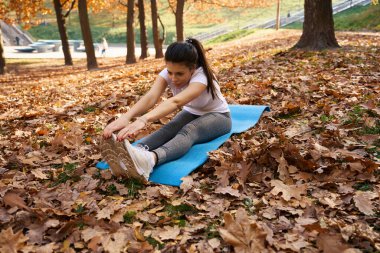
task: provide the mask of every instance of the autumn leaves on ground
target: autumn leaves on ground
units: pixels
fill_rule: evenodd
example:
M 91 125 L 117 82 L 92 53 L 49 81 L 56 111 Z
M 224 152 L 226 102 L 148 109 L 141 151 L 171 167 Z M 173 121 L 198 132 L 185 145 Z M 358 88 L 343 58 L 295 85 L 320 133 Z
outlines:
M 342 34 L 337 34 L 341 49 L 318 52 L 288 51 L 300 36 L 286 36 L 254 42 L 247 40 L 221 47 L 214 47 L 208 53 L 219 78 L 222 90 L 230 103 L 271 105 L 271 112 L 264 115 L 256 126 L 242 134 L 235 135 L 216 151 L 212 152 L 207 163 L 185 178 L 180 188 L 152 184 L 142 185 L 134 181 L 114 178 L 109 171 L 100 171 L 94 167 L 101 158 L 97 145 L 103 128 L 111 118 L 125 111 L 145 93 L 164 64 L 162 60 L 145 60 L 133 65 L 124 65 L 124 59 L 100 59 L 100 70 L 87 72 L 84 61 L 73 67 L 60 66 L 59 60 L 47 66 L 9 66 L 9 73 L 0 78 L 0 145 L 0 252 L 182 252 L 378 252 L 380 248 L 379 194 L 380 128 L 379 110 L 380 76 L 380 37 L 373 35 Z M 166 123 L 169 118 L 152 124 L 140 137 Z

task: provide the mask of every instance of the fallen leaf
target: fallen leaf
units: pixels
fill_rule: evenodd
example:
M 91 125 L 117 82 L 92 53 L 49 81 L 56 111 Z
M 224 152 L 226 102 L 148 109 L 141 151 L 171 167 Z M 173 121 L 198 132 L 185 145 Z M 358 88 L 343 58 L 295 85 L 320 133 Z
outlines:
M 366 192 L 357 191 L 353 197 L 355 205 L 359 210 L 361 212 L 365 214 L 366 215 L 373 215 L 375 214 L 374 209 L 374 207 L 371 201 L 371 194 L 369 194 Z
M 266 241 L 266 233 L 262 227 L 258 225 L 255 221 L 249 219 L 248 215 L 244 209 L 241 208 L 236 211 L 236 219 L 229 213 L 224 213 L 224 227 L 218 229 L 220 235 L 226 243 L 232 245 L 234 248 L 235 252 L 244 253 L 259 252 L 257 253 L 266 252 L 270 252 L 270 250 L 266 249 L 265 243 Z
M 166 226 L 159 232 L 158 237 L 162 240 L 173 240 L 177 238 L 177 237 L 180 233 L 180 228 L 177 226 L 172 227 L 168 226 Z
M 31 171 L 34 176 L 38 179 L 48 179 L 47 175 L 43 173 L 42 169 L 38 168 L 36 169 L 34 169 Z
M 242 195 L 238 192 L 240 191 L 236 189 L 234 189 L 230 186 L 225 186 L 227 187 L 219 187 L 215 189 L 215 193 L 226 194 L 228 194 L 235 197 L 239 197 Z
M 9 253 L 16 253 L 20 251 L 28 240 L 28 237 L 24 236 L 21 230 L 15 234 L 14 234 L 12 229 L 10 226 L 9 228 L 1 230 L 0 235 L 0 252 Z
M 271 186 L 274 187 L 271 191 L 271 194 L 276 195 L 280 193 L 282 198 L 287 201 L 290 201 L 291 198 L 295 198 L 295 199 L 299 200 L 303 199 L 301 195 L 305 195 L 307 186 L 305 184 L 301 185 L 291 185 L 289 186 L 284 184 L 282 181 L 278 180 L 272 180 L 271 182 Z
M 18 208 L 22 208 L 28 211 L 32 211 L 31 210 L 26 204 L 24 201 L 17 193 L 13 192 L 8 192 L 4 195 L 3 199 L 4 203 L 9 206 L 13 207 L 17 206 Z

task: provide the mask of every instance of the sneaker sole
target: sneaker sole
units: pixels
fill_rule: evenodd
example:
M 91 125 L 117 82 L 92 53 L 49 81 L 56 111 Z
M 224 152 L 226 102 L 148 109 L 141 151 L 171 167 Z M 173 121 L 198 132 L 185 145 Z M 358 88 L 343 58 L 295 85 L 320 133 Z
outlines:
M 108 138 L 108 139 L 103 141 L 100 147 L 101 149 L 101 153 L 103 158 L 108 164 L 113 175 L 117 177 L 124 177 L 128 178 L 131 177 L 129 172 L 120 166 L 119 159 L 118 151 L 118 147 L 116 146 L 117 142 L 112 138 Z
M 130 154 L 130 149 L 128 148 L 132 145 L 127 141 L 123 142 L 117 142 L 115 143 L 116 151 L 118 155 L 118 160 L 124 164 L 128 169 L 128 174 L 129 172 L 130 176 L 144 183 L 147 183 L 147 179 L 141 174 L 138 171 L 136 163 L 133 160 Z

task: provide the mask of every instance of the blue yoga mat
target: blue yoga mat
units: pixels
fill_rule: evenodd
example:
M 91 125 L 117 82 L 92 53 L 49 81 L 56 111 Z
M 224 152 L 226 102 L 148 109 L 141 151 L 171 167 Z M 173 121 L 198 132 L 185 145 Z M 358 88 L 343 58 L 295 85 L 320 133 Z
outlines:
M 206 162 L 208 158 L 208 152 L 215 150 L 221 146 L 232 134 L 243 132 L 252 127 L 257 123 L 264 111 L 269 111 L 269 106 L 240 105 L 229 105 L 231 111 L 232 121 L 232 127 L 231 132 L 206 143 L 198 144 L 194 145 L 185 155 L 180 158 L 155 167 L 149 179 L 149 181 L 156 183 L 174 186 L 178 186 L 182 183 L 181 178 L 188 175 L 197 168 Z M 104 162 L 101 162 L 96 165 L 100 170 L 109 167 L 104 165 Z

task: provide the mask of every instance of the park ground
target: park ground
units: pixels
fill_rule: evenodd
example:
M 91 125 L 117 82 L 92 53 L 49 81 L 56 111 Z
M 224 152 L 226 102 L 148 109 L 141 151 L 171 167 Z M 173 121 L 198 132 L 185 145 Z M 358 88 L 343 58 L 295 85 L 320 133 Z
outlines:
M 100 69 L 87 72 L 85 59 L 76 59 L 73 67 L 63 66 L 62 59 L 13 59 L 8 61 L 7 74 L 0 77 L 0 176 L 0 250 L 59 252 L 94 251 L 123 252 L 127 247 L 129 252 L 208 252 L 380 252 L 379 194 L 380 130 L 380 64 L 380 38 L 377 33 L 336 33 L 341 48 L 316 52 L 289 50 L 301 36 L 299 31 L 283 30 L 277 33 L 256 33 L 249 37 L 208 48 L 208 54 L 219 79 L 222 91 L 229 103 L 267 105 L 271 106 L 271 112 L 264 114 L 257 126 L 243 133 L 233 136 L 217 150 L 210 153 L 210 159 L 193 173 L 185 178 L 180 188 L 153 184 L 143 185 L 137 182 L 113 177 L 109 171 L 100 171 L 94 167 L 101 158 L 98 146 L 102 130 L 110 119 L 128 110 L 150 87 L 157 74 L 164 66 L 163 60 L 150 58 L 131 65 L 125 65 L 125 57 L 98 59 Z M 172 115 L 151 124 L 138 138 L 160 127 L 170 119 Z

